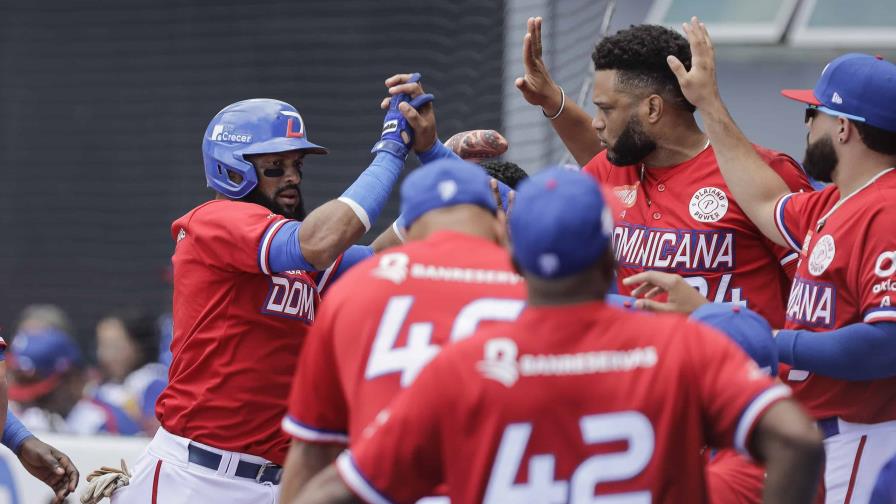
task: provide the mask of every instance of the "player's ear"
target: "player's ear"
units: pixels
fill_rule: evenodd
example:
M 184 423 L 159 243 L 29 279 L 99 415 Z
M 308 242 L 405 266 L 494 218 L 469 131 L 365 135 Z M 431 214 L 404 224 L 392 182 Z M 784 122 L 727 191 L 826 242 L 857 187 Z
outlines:
M 510 248 L 510 244 L 508 230 L 507 216 L 503 211 L 499 210 L 497 213 L 493 223 L 496 240 L 498 244 L 505 248 Z
M 854 125 L 849 119 L 842 117 L 838 117 L 838 126 L 837 137 L 838 143 L 845 143 L 849 141 L 853 133 L 857 133 Z
M 664 101 L 662 97 L 656 94 L 652 94 L 646 99 L 647 115 L 647 121 L 652 124 L 658 123 L 662 116 L 664 107 Z

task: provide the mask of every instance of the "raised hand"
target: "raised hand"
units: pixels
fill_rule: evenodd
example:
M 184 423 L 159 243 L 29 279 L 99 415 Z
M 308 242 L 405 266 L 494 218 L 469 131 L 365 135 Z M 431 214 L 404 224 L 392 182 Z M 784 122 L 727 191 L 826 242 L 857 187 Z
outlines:
M 545 114 L 553 117 L 560 109 L 562 97 L 561 89 L 552 79 L 542 59 L 542 38 L 541 33 L 542 17 L 528 18 L 527 25 L 527 31 L 523 41 L 523 62 L 525 70 L 525 76 L 515 79 L 515 85 L 521 92 L 524 98 L 528 103 L 542 107 Z
M 721 103 L 716 76 L 713 45 L 705 25 L 696 17 L 692 17 L 690 23 L 683 23 L 683 28 L 691 49 L 691 70 L 686 69 L 683 63 L 674 56 L 667 56 L 667 62 L 677 79 L 684 95 L 690 103 L 700 109 Z
M 699 294 L 696 289 L 689 284 L 679 275 L 675 274 L 656 271 L 645 271 L 623 279 L 622 284 L 629 286 L 638 286 L 631 292 L 632 296 L 639 298 L 635 302 L 635 308 L 651 311 L 662 312 L 673 312 L 689 314 L 699 307 L 709 302 L 706 298 Z M 667 294 L 667 302 L 662 302 L 651 299 L 663 293 Z
M 420 76 L 416 74 L 397 74 L 386 79 L 385 84 L 388 89 L 389 97 L 384 98 L 381 104 L 381 109 L 389 109 L 393 104 L 411 128 L 411 138 L 404 139 L 406 144 L 417 152 L 423 152 L 432 147 L 436 139 L 436 125 L 434 109 L 432 105 L 433 95 L 425 93 L 419 80 Z M 397 96 L 398 102 L 393 101 Z M 402 95 L 407 99 L 401 99 Z

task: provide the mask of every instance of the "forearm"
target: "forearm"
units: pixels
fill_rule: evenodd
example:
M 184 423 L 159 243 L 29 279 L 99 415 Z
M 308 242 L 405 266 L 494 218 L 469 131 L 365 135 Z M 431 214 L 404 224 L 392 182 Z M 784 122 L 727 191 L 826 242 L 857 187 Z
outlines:
M 786 246 L 775 224 L 774 217 L 775 205 L 780 197 L 791 192 L 783 180 L 759 156 L 750 142 L 736 124 L 722 102 L 718 100 L 716 104 L 700 110 L 701 115 L 721 172 L 734 198 L 750 219 L 770 240 Z
M 335 460 L 340 451 L 344 449 L 344 445 L 338 444 L 320 444 L 308 443 L 294 440 L 288 453 L 283 477 L 280 490 L 280 502 L 284 504 L 291 503 L 312 478 Z
M 587 112 L 572 101 L 567 99 L 562 113 L 549 122 L 579 166 L 583 166 L 604 149 L 592 124 L 592 119 Z
M 318 269 L 326 268 L 346 249 L 355 242 L 368 230 L 379 214 L 399 176 L 405 162 L 390 153 L 379 152 L 371 164 L 345 192 L 339 199 L 330 201 L 311 212 L 303 222 L 298 234 L 301 251 L 306 261 Z
M 17 453 L 23 442 L 33 435 L 17 418 L 11 411 L 7 410 L 2 439 L 2 444 L 15 453 Z
M 886 322 L 877 324 L 855 323 L 833 331 L 817 332 L 802 330 L 782 330 L 777 333 L 776 341 L 778 348 L 780 361 L 789 364 L 795 368 L 812 372 L 833 378 L 847 380 L 866 380 L 886 378 L 896 375 L 896 323 Z
M 372 242 L 370 246 L 374 253 L 377 253 L 388 248 L 394 247 L 402 244 L 404 240 L 404 234 L 403 230 L 399 229 L 399 221 L 397 220 L 384 231 Z
M 816 491 L 823 461 L 824 453 L 821 435 L 812 420 L 795 401 L 788 399 L 772 404 L 762 417 L 750 441 L 750 452 L 759 460 L 765 463 L 766 479 L 764 490 L 764 503 L 775 503 L 811 502 Z
M 292 500 L 290 504 L 353 504 L 363 502 L 350 491 L 340 477 L 334 465 L 331 465 L 316 475 L 301 492 L 298 497 Z

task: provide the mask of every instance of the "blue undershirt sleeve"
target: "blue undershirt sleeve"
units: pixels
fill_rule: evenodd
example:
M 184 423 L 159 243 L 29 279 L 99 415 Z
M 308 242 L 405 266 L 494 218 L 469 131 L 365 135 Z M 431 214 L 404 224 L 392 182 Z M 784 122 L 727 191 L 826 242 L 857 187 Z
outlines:
M 285 271 L 299 270 L 310 271 L 318 270 L 307 261 L 302 254 L 299 244 L 299 238 L 298 234 L 301 226 L 301 222 L 290 220 L 281 226 L 276 232 L 270 243 L 267 259 L 270 265 L 270 272 L 275 273 Z
M 368 167 L 344 193 L 338 199 L 350 207 L 365 227 L 368 231 L 384 206 L 393 187 L 396 183 L 404 166 L 405 161 L 387 152 L 378 152 L 374 159 Z
M 838 379 L 855 381 L 877 379 L 896 376 L 896 322 L 880 322 L 875 324 L 861 323 L 851 324 L 835 330 L 823 332 L 815 332 L 804 330 L 779 330 L 776 339 L 780 361 L 799 369 Z
M 2 444 L 18 455 L 19 448 L 25 440 L 33 435 L 18 419 L 8 408 L 2 439 Z

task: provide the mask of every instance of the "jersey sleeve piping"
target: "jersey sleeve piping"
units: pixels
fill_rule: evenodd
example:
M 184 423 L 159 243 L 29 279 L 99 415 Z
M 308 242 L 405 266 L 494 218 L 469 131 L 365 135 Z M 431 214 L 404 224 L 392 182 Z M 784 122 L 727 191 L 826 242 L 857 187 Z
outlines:
M 788 229 L 784 220 L 784 214 L 785 206 L 794 193 L 790 193 L 781 197 L 777 202 L 774 213 L 775 223 L 778 230 L 790 248 L 797 252 L 801 252 L 801 246 L 797 238 Z
M 767 389 L 754 398 L 750 404 L 745 409 L 738 422 L 735 433 L 734 446 L 741 453 L 750 458 L 747 446 L 748 438 L 755 426 L 756 422 L 763 413 L 773 404 L 778 401 L 789 397 L 791 394 L 789 387 L 783 384 L 779 384 Z
M 866 311 L 863 318 L 863 322 L 868 323 L 880 322 L 884 321 L 891 322 L 896 322 L 896 307 L 876 307 Z
M 392 504 L 393 502 L 381 494 L 377 489 L 373 487 L 359 470 L 356 465 L 354 460 L 351 455 L 350 451 L 345 451 L 336 459 L 336 467 L 340 476 L 352 492 L 369 504 Z
M 285 432 L 293 437 L 303 441 L 322 443 L 337 443 L 348 444 L 348 435 L 344 432 L 321 429 L 315 428 L 302 423 L 289 415 L 285 415 L 281 423 L 281 427 Z
M 260 270 L 266 275 L 271 275 L 270 260 L 270 248 L 274 237 L 280 228 L 289 221 L 285 219 L 281 219 L 271 224 L 263 236 L 259 249 L 259 255 L 258 260 Z
M 780 262 L 781 266 L 785 266 L 790 263 L 798 259 L 799 258 L 799 254 L 795 252 L 792 252 L 781 259 Z

